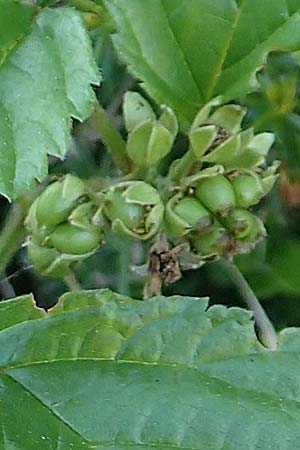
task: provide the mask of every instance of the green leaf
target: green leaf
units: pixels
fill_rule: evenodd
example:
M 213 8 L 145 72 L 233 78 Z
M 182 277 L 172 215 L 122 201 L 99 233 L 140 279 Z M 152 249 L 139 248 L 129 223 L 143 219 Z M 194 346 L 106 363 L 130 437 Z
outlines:
M 35 9 L 33 5 L 17 3 L 17 2 L 9 0 L 0 0 L 0 67 L 7 54 L 29 30 L 32 19 L 33 20 Z
M 236 98 L 257 88 L 256 72 L 263 64 L 268 53 L 273 50 L 287 51 L 300 49 L 300 4 L 299 0 L 171 0 L 153 0 L 149 2 L 137 0 L 110 0 L 105 3 L 116 24 L 117 32 L 112 38 L 121 56 L 130 67 L 134 74 L 143 81 L 145 87 L 158 103 L 165 103 L 175 110 L 184 124 L 191 122 L 199 107 L 215 96 L 221 95 L 224 101 Z
M 267 449 L 292 450 L 299 448 L 300 346 L 300 329 L 287 329 L 280 334 L 280 346 L 278 352 L 269 352 L 257 342 L 250 313 L 238 308 L 229 308 L 219 305 L 207 309 L 207 300 L 187 297 L 157 297 L 145 302 L 135 301 L 105 290 L 65 295 L 58 306 L 45 317 L 40 313 L 33 314 L 31 298 L 24 298 L 1 302 L 0 323 L 6 324 L 0 335 L 0 417 L 1 421 L 0 448 L 5 450 L 82 449 L 113 450 L 152 449 L 218 450 L 222 449 L 239 450 Z M 15 317 L 14 323 L 9 321 L 8 317 Z
M 98 84 L 100 77 L 93 59 L 89 39 L 78 13 L 69 7 L 58 9 L 45 9 L 38 15 L 28 35 L 22 35 L 17 46 L 8 54 L 0 69 L 0 192 L 8 198 L 15 198 L 31 187 L 35 179 L 42 180 L 47 173 L 47 154 L 63 157 L 69 149 L 71 117 L 82 121 L 90 115 L 95 96 L 89 83 Z M 0 4 L 0 26 L 6 15 L 4 7 Z M 23 29 L 28 28 L 28 21 L 24 20 Z

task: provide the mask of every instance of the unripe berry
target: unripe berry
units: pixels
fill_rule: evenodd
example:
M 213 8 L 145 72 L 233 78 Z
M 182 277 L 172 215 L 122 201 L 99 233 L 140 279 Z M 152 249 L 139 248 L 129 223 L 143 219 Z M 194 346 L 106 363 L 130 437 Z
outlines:
M 196 187 L 195 194 L 196 196 L 205 207 L 213 213 L 218 214 L 222 216 L 227 214 L 229 211 L 235 207 L 235 197 L 233 189 L 230 182 L 222 175 L 206 178 L 200 181 Z
M 190 197 L 185 197 L 178 202 L 174 209 L 177 215 L 184 219 L 188 223 L 191 228 L 195 229 L 202 229 L 202 227 L 206 227 L 211 225 L 212 221 L 212 217 L 204 206 L 202 206 L 200 202 L 194 198 Z
M 145 240 L 154 235 L 159 229 L 163 217 L 164 207 L 157 190 L 147 183 L 140 181 L 133 181 L 120 183 L 109 189 L 105 195 L 103 203 L 103 211 L 104 215 L 108 220 L 114 232 L 120 235 L 125 235 L 137 239 Z
M 35 269 L 42 275 L 51 278 L 64 278 L 70 271 L 69 264 L 70 266 L 70 261 L 63 259 L 57 251 L 53 248 L 48 248 L 40 245 L 33 240 L 29 240 L 27 244 L 28 257 L 29 257 Z
M 37 223 L 39 227 L 52 227 L 66 220 L 69 214 L 76 205 L 79 198 L 83 196 L 87 191 L 83 182 L 78 178 L 68 174 L 63 180 L 54 182 L 48 186 L 36 200 L 36 207 L 35 211 Z
M 107 217 L 112 223 L 116 220 L 121 220 L 125 227 L 133 230 L 143 227 L 144 223 L 144 207 L 138 204 L 131 204 L 127 203 L 122 194 L 122 192 L 115 190 L 107 198 L 104 205 L 104 211 Z
M 256 227 L 256 216 L 244 209 L 234 209 L 226 218 L 225 222 L 227 227 L 234 236 L 239 239 L 243 239 L 249 237 L 252 232 L 254 227 Z
M 211 232 L 201 235 L 194 235 L 192 240 L 192 244 L 195 251 L 204 257 L 219 257 L 224 255 L 228 249 L 230 245 L 230 238 L 228 233 L 224 227 L 220 223 L 216 223 Z
M 99 228 L 91 225 L 89 228 L 83 229 L 74 226 L 68 223 L 57 226 L 56 228 L 50 235 L 47 241 L 47 245 L 51 244 L 50 245 L 55 248 L 58 252 L 66 254 L 81 255 L 92 252 L 100 245 L 100 242 L 103 237 L 103 234 Z
M 263 187 L 260 179 L 258 175 L 252 172 L 248 172 L 246 173 L 242 173 L 232 179 L 232 185 L 235 193 L 237 206 L 241 208 L 248 208 L 256 204 L 261 200 L 264 195 Z

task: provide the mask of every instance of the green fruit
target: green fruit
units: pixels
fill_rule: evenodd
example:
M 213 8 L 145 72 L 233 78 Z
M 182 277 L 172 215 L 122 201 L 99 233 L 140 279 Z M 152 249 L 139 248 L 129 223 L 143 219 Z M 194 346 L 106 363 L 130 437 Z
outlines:
M 194 236 L 192 240 L 193 246 L 196 252 L 205 257 L 212 256 L 220 256 L 224 255 L 230 246 L 230 238 L 225 228 L 220 225 L 221 224 L 216 223 L 212 231 L 203 235 L 198 235 Z
M 68 174 L 62 181 L 57 181 L 49 185 L 36 200 L 32 206 L 35 210 L 36 221 L 39 227 L 52 227 L 66 220 L 69 214 L 78 203 L 78 199 L 86 193 L 86 188 L 83 182 L 78 178 Z
M 235 237 L 239 239 L 243 239 L 249 237 L 256 226 L 256 216 L 244 209 L 234 209 L 226 218 L 226 225 Z
M 199 201 L 194 198 L 190 197 L 186 197 L 178 201 L 178 202 L 174 208 L 174 212 L 187 223 L 190 227 L 199 231 L 204 229 L 212 225 L 213 219 L 212 217 L 205 207 L 201 205 Z
M 163 219 L 164 207 L 159 194 L 157 190 L 149 184 L 142 181 L 129 181 L 120 183 L 111 187 L 104 196 L 104 200 L 101 209 L 105 218 L 110 222 L 112 231 L 117 234 L 141 240 L 145 240 L 154 235 L 158 230 Z
M 248 208 L 258 203 L 264 195 L 264 190 L 259 177 L 257 174 L 249 172 L 250 173 L 243 173 L 232 179 L 232 185 L 235 193 L 237 206 L 241 208 Z
M 172 109 L 164 105 L 160 108 L 162 109 L 162 113 L 158 121 L 158 123 L 162 125 L 170 132 L 173 137 L 174 138 L 175 138 L 178 132 L 178 124 L 177 119 Z
M 98 247 L 103 236 L 101 231 L 95 226 L 91 226 L 86 229 L 82 229 L 66 223 L 58 226 L 56 228 L 51 234 L 48 239 L 47 244 L 53 246 L 58 252 L 66 254 L 81 255 L 87 253 L 93 252 Z
M 104 206 L 104 211 L 109 220 L 113 222 L 116 220 L 120 220 L 126 227 L 132 230 L 137 229 L 144 226 L 144 214 L 145 210 L 143 206 L 136 204 L 126 202 L 122 194 L 122 192 L 115 190 L 109 197 Z
M 65 261 L 61 259 L 59 253 L 53 248 L 47 248 L 38 244 L 32 240 L 30 240 L 27 245 L 28 255 L 35 269 L 44 276 L 51 278 L 64 278 L 70 271 L 69 267 L 70 263 L 69 261 Z
M 35 267 L 38 271 L 42 272 L 47 269 L 48 266 L 56 259 L 58 255 L 57 251 L 53 248 L 48 248 L 40 245 L 32 240 L 30 240 L 27 245 L 28 255 L 31 261 Z
M 222 175 L 218 175 L 213 177 L 207 178 L 200 181 L 195 190 L 195 194 L 202 204 L 213 213 L 222 215 L 226 215 L 229 211 L 235 207 L 235 197 L 233 189 L 230 182 Z
M 246 241 L 254 244 L 263 238 L 267 236 L 267 233 L 262 220 L 258 217 L 254 215 L 253 216 L 253 224 L 248 235 L 242 239 L 240 240 L 242 241 Z
M 126 148 L 128 155 L 135 164 L 140 167 L 150 167 L 157 164 L 163 157 L 170 152 L 173 143 L 174 137 L 168 129 L 158 122 L 153 122 L 149 121 L 143 123 L 137 127 L 129 134 Z

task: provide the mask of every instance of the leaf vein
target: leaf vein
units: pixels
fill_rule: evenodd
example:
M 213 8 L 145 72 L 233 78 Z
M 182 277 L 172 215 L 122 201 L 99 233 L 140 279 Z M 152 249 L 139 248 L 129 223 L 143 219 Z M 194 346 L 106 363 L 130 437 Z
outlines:
M 207 102 L 212 96 L 215 88 L 217 84 L 219 78 L 222 72 L 223 66 L 228 52 L 234 37 L 235 32 L 242 14 L 243 7 L 246 3 L 247 0 L 242 0 L 241 6 L 239 8 L 237 5 L 237 13 L 235 18 L 232 24 L 232 29 L 230 34 L 229 34 L 227 42 L 225 42 L 224 48 L 222 54 L 219 64 L 215 73 L 213 77 L 209 88 L 208 88 L 206 100 Z

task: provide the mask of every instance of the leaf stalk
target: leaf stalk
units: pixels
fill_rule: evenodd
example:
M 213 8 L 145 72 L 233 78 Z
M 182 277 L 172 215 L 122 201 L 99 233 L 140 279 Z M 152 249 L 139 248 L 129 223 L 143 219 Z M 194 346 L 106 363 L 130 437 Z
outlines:
M 267 315 L 265 311 L 262 307 L 256 296 L 246 280 L 235 264 L 228 261 L 224 261 L 223 265 L 228 275 L 237 288 L 244 300 L 248 307 L 253 313 L 255 321 L 259 331 L 260 338 L 262 342 L 268 349 L 272 351 L 276 351 L 278 346 L 277 339 L 277 335 L 273 325 Z

